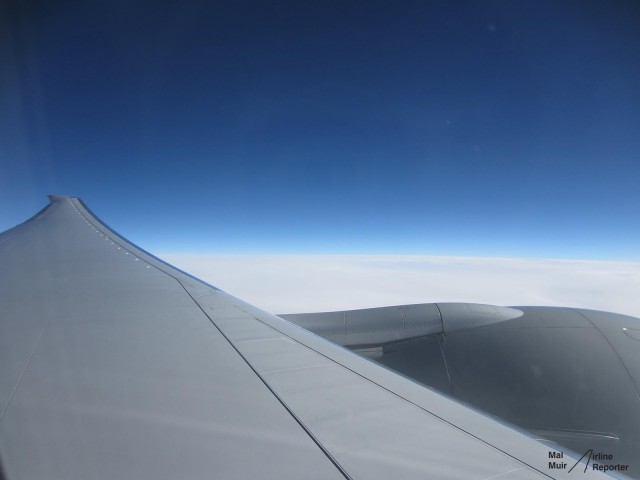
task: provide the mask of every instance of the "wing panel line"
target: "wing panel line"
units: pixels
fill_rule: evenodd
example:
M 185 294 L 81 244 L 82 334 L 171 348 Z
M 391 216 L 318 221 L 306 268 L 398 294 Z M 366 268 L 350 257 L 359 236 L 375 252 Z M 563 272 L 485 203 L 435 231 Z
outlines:
M 589 318 L 578 310 L 576 309 L 571 309 L 587 320 L 600 334 L 609 346 L 618 359 L 622 368 L 628 377 L 630 382 L 634 388 L 637 396 L 640 401 L 640 392 L 632 376 L 617 350 L 614 347 L 611 342 L 598 326 Z
M 167 272 L 162 272 L 174 278 L 179 283 L 181 287 L 223 337 L 255 374 L 285 409 L 321 450 L 332 463 L 347 480 L 352 480 L 352 478 L 335 458 L 331 454 L 326 448 L 315 436 L 310 430 L 278 394 L 258 371 L 254 367 L 222 330 L 211 318 L 180 281 Z
M 22 381 L 24 375 L 27 370 L 36 351 L 39 345 L 41 339 L 50 321 L 53 316 L 55 305 L 51 309 L 47 318 L 28 358 L 13 389 L 9 399 L 4 409 L 0 414 L 0 421 L 4 416 L 6 412 L 7 412 L 18 389 Z

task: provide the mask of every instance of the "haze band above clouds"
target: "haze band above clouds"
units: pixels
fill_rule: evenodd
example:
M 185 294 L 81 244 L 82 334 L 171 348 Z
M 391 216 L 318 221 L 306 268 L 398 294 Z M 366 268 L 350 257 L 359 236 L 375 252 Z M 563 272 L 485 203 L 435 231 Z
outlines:
M 161 258 L 229 293 L 272 313 L 288 313 L 341 310 L 403 304 L 441 302 L 468 302 L 501 305 L 532 305 L 577 307 L 616 312 L 640 317 L 640 262 L 542 259 L 414 256 L 388 255 L 245 255 L 162 253 Z

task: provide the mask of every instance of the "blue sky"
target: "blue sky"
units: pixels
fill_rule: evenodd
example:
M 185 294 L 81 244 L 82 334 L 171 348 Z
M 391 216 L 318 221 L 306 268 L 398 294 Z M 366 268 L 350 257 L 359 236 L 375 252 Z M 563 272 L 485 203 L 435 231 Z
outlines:
M 524 2 L 304 2 L 160 2 L 156 1 L 4 2 L 0 7 L 0 229 L 4 230 L 27 218 L 46 203 L 47 192 L 80 196 L 104 220 L 133 241 L 152 251 L 259 253 L 375 253 L 623 259 L 640 259 L 640 6 L 635 2 L 538 1 Z

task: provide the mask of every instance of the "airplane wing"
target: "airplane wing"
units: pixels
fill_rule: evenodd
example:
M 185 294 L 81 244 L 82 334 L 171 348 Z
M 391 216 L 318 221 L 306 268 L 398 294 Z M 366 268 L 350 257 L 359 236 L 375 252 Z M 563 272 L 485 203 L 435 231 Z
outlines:
M 361 357 L 298 326 L 248 304 L 165 263 L 126 240 L 100 221 L 79 198 L 51 196 L 49 206 L 26 222 L 0 235 L 0 460 L 5 479 L 137 479 L 360 478 L 364 479 L 413 478 L 471 479 L 598 478 L 606 476 L 581 464 L 568 473 L 577 460 L 512 428 Z

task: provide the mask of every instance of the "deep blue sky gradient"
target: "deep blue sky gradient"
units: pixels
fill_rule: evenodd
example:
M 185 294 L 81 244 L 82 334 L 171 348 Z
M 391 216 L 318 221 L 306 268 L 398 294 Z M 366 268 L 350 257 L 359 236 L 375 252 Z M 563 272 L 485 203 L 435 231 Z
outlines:
M 77 195 L 115 229 L 151 251 L 363 253 L 398 253 L 640 259 L 640 5 L 636 2 L 539 1 L 497 2 L 315 2 L 306 0 L 286 2 L 162 2 L 158 1 L 4 2 L 0 9 L 0 231 L 13 226 L 44 206 L 46 193 Z

